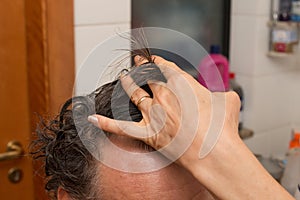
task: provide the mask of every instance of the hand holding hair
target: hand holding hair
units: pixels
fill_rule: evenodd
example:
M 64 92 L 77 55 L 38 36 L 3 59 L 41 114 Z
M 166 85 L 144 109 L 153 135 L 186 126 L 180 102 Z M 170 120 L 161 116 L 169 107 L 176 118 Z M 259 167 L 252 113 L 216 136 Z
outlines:
M 175 161 L 185 168 L 192 174 L 205 186 L 217 196 L 221 199 L 235 200 L 236 199 L 273 199 L 293 199 L 265 170 L 260 164 L 238 136 L 238 119 L 240 104 L 239 97 L 234 92 L 222 93 L 212 93 L 198 83 L 195 79 L 185 72 L 180 69 L 176 64 L 157 56 L 152 56 L 154 63 L 160 70 L 166 79 L 166 82 L 156 81 L 147 81 L 153 95 L 151 99 L 151 95 L 137 85 L 134 81 L 131 76 L 124 76 L 121 80 L 122 86 L 132 101 L 139 109 L 142 113 L 143 119 L 139 122 L 120 121 L 97 115 L 90 116 L 89 121 L 105 131 L 119 135 L 125 135 L 139 139 L 156 149 L 161 151 L 164 155 L 170 159 L 179 158 Z M 143 65 L 147 61 L 141 57 L 135 56 L 135 62 L 137 66 Z

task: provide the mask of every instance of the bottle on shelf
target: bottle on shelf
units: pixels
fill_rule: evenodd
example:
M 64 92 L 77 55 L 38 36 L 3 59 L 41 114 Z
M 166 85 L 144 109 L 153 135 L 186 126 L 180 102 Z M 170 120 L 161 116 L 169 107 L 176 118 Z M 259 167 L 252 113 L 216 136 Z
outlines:
M 297 24 L 293 23 L 280 22 L 280 23 L 273 22 L 271 25 L 271 46 L 270 50 L 274 52 L 283 53 L 293 53 L 295 43 L 297 45 L 299 40 L 298 35 L 298 28 Z
M 198 79 L 199 83 L 213 92 L 221 92 L 228 91 L 229 89 L 229 62 L 227 58 L 220 53 L 220 46 L 216 45 L 212 45 L 210 49 L 210 54 L 203 59 L 200 64 L 198 69 L 199 71 Z
M 291 19 L 291 14 L 292 4 L 292 0 L 280 0 L 279 7 L 279 21 L 290 21 Z
M 300 22 L 300 0 L 293 0 L 292 3 L 292 9 L 291 20 L 295 22 Z
M 281 181 L 282 186 L 292 195 L 295 197 L 299 198 L 299 187 L 298 189 L 300 182 L 300 133 L 298 133 L 294 131 L 292 131 L 292 138 L 290 142 L 289 149 L 287 156 L 287 162 Z
M 277 21 L 279 20 L 279 16 L 280 12 L 279 11 L 279 6 L 280 0 L 272 0 L 271 3 L 271 20 L 273 21 Z

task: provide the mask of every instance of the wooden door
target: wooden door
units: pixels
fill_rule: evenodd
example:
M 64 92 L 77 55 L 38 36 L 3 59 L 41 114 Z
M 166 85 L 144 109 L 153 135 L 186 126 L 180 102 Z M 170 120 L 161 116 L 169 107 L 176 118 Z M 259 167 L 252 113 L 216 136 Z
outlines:
M 0 3 L 0 200 L 20 200 L 47 199 L 44 190 L 44 184 L 42 163 L 33 164 L 31 159 L 28 155 L 28 145 L 30 144 L 37 122 L 36 113 L 43 115 L 50 115 L 58 112 L 59 108 L 65 100 L 71 96 L 74 78 L 73 11 L 73 0 L 1 0 Z M 6 155 L 7 145 L 10 141 L 17 141 L 21 144 L 24 151 L 23 155 L 19 158 L 3 161 L 3 155 Z M 7 177 L 10 173 L 10 179 Z
M 6 145 L 11 141 L 16 140 L 20 142 L 24 149 L 28 143 L 30 139 L 30 118 L 29 113 L 28 86 L 26 56 L 26 38 L 25 29 L 24 6 L 24 1 L 20 0 L 16 1 L 6 0 L 1 0 L 0 7 L 0 85 L 0 154 L 6 152 Z M 32 199 L 34 192 L 33 185 L 31 160 L 26 157 L 9 161 L 0 161 L 0 199 Z M 14 168 L 19 168 L 23 174 L 23 177 L 19 183 L 11 183 L 8 179 L 8 172 Z

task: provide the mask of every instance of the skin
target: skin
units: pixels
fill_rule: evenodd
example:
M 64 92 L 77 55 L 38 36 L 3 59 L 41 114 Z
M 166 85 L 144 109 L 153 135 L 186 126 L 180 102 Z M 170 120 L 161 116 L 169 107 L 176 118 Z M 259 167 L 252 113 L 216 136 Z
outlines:
M 160 170 L 154 172 L 137 174 L 133 173 L 127 173 L 113 169 L 102 164 L 100 164 L 100 170 L 101 178 L 98 189 L 103 191 L 102 199 L 130 199 L 134 200 L 143 199 L 147 200 L 154 199 L 168 199 L 180 200 L 184 199 L 207 200 L 212 200 L 214 199 L 207 189 L 202 186 L 188 171 L 174 163 Z M 140 147 L 142 146 L 134 144 L 140 142 L 124 136 L 116 136 L 110 138 L 113 143 L 125 150 L 133 152 L 145 153 L 149 151 Z M 151 159 L 150 162 L 160 162 L 156 159 Z M 111 152 L 107 148 L 104 152 Z M 123 162 L 127 160 L 122 158 Z M 148 162 L 146 159 L 144 162 Z
M 138 106 L 143 115 L 143 119 L 140 123 L 118 121 L 97 115 L 88 118 L 92 123 L 106 131 L 121 136 L 129 136 L 136 139 L 139 139 L 156 149 L 163 147 L 167 147 L 163 154 L 170 159 L 177 154 L 178 148 L 170 147 L 168 145 L 176 135 L 182 118 L 191 116 L 183 116 L 176 100 L 180 93 L 184 93 L 189 88 L 184 86 L 184 82 L 187 81 L 194 92 L 195 98 L 197 98 L 198 105 L 194 105 L 193 109 L 201 113 L 202 118 L 197 122 L 199 125 L 196 131 L 196 135 L 188 149 L 184 153 L 176 162 L 193 175 L 196 179 L 213 193 L 220 199 L 229 200 L 237 200 L 241 199 L 252 200 L 262 199 L 283 200 L 295 199 L 290 196 L 288 192 L 281 187 L 260 164 L 252 153 L 245 145 L 238 135 L 238 120 L 240 105 L 240 100 L 236 93 L 232 92 L 224 93 L 224 100 L 214 102 L 217 104 L 225 103 L 224 111 L 224 122 L 220 137 L 215 146 L 206 157 L 199 159 L 199 153 L 209 126 L 212 115 L 212 97 L 219 94 L 212 93 L 203 87 L 189 75 L 183 71 L 174 63 L 167 61 L 160 57 L 154 56 L 154 62 L 158 65 L 168 81 L 167 84 L 151 84 L 149 85 L 154 95 L 153 99 L 148 98 Z M 140 88 L 136 87 L 128 77 L 122 79 L 124 89 L 126 90 L 134 103 L 148 94 Z M 162 117 L 159 115 L 150 116 L 151 106 L 159 104 L 165 112 L 166 116 L 163 129 L 156 135 L 151 134 L 155 131 L 156 123 L 156 119 Z M 184 133 L 189 133 L 190 123 L 182 124 Z M 135 60 L 138 65 L 146 61 L 142 58 L 136 56 Z M 171 92 L 168 88 L 172 88 L 175 94 Z M 189 98 L 184 98 L 183 101 L 189 101 Z M 141 137 L 148 134 L 150 137 Z M 179 148 L 181 144 L 179 141 Z
M 127 173 L 113 169 L 99 162 L 98 163 L 98 167 L 100 176 L 100 179 L 96 186 L 101 193 L 100 199 L 125 199 L 138 200 L 142 199 L 149 200 L 155 199 L 170 200 L 168 199 L 179 200 L 189 199 L 198 200 L 213 200 L 215 199 L 204 186 L 199 183 L 188 171 L 174 163 L 164 168 L 154 172 L 146 173 Z M 125 136 L 111 136 L 110 139 L 115 145 L 127 151 L 138 153 L 146 153 L 154 150 L 151 148 L 146 146 L 139 141 L 130 138 Z M 58 196 L 58 200 L 70 200 L 69 196 L 63 189 L 59 189 Z M 160 162 L 160 160 L 156 158 L 145 158 L 143 162 Z M 104 153 L 112 157 L 110 146 L 104 147 Z M 128 164 L 126 158 L 117 158 L 123 162 Z

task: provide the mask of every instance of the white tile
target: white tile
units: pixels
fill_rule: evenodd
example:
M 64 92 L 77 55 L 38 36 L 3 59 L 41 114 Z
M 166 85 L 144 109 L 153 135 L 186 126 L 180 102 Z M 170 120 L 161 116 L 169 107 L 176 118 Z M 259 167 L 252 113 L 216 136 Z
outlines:
M 117 25 L 75 27 L 75 32 L 76 78 L 75 92 L 77 95 L 88 94 L 99 86 L 111 81 L 115 80 L 117 74 L 120 70 L 120 67 L 124 68 L 129 65 L 130 59 L 126 59 L 126 63 L 122 62 L 122 66 L 118 65 L 117 62 L 128 56 L 128 51 L 124 51 L 120 49 L 130 49 L 130 41 L 118 35 L 124 31 L 129 31 L 130 25 L 128 24 L 121 24 Z
M 245 143 L 253 153 L 258 154 L 260 154 L 266 157 L 281 157 L 285 155 L 285 154 L 288 150 L 289 143 L 291 136 L 291 127 L 289 126 L 284 126 L 276 129 L 270 130 L 265 132 L 261 132 L 257 134 L 256 134 L 251 138 L 244 140 Z
M 231 69 L 236 72 L 243 75 L 248 74 L 253 74 L 254 69 L 253 67 L 255 63 L 255 49 L 256 37 L 255 39 L 256 34 L 257 18 L 250 16 L 240 16 L 234 15 L 232 21 L 235 24 L 232 24 L 231 43 L 231 54 L 230 59 Z
M 297 71 L 289 73 L 290 86 L 291 90 L 289 98 L 291 98 L 292 104 L 291 103 L 292 111 L 291 113 L 292 117 L 292 125 L 300 128 L 300 71 Z
M 244 140 L 244 142 L 253 153 L 256 154 L 261 155 L 265 157 L 269 157 L 271 153 L 270 150 L 270 146 L 269 135 L 267 134 L 256 134 L 251 138 Z
M 231 17 L 230 30 L 230 50 L 229 48 L 230 54 L 230 67 L 232 71 L 236 71 L 237 55 L 236 51 L 237 47 L 236 48 L 237 38 L 237 17 L 236 15 L 232 15 Z
M 240 1 L 238 0 L 231 0 L 231 15 L 238 13 L 237 12 L 237 1 Z
M 255 78 L 254 83 L 254 98 L 255 98 L 253 107 L 254 107 L 252 118 L 253 125 L 255 125 L 255 129 L 259 131 L 264 131 L 270 129 L 274 129 L 278 127 L 284 126 L 290 123 L 291 115 L 291 100 L 289 97 L 290 92 L 289 87 L 289 82 L 288 77 L 284 74 L 278 74 L 280 75 L 264 76 Z
M 266 75 L 270 75 L 282 73 L 286 73 L 290 71 L 296 70 L 298 68 L 296 60 L 296 56 L 292 55 L 287 57 L 281 58 L 272 57 L 268 57 L 263 49 L 265 48 L 257 48 L 255 60 L 255 69 L 253 73 L 253 75 L 258 76 Z
M 269 15 L 270 7 L 270 0 L 235 0 L 233 1 L 232 2 L 232 6 L 233 12 L 234 14 L 247 15 Z
M 257 6 L 257 2 L 260 0 L 250 0 L 252 1 L 246 0 L 236 0 L 233 2 L 231 3 L 234 3 L 233 9 L 234 7 L 234 13 L 237 14 L 255 14 L 256 12 Z
M 244 108 L 242 116 L 242 118 L 244 126 L 253 130 L 255 129 L 254 125 L 251 120 L 252 119 L 252 115 L 256 114 L 254 113 L 253 112 L 255 104 L 254 87 L 254 79 L 250 77 L 243 76 L 237 75 L 236 80 L 241 86 L 243 88 L 244 96 Z
M 270 16 L 271 8 L 271 0 L 258 0 L 257 5 L 257 9 L 256 14 L 261 15 L 268 16 L 268 17 Z
M 115 23 L 126 22 L 130 22 L 131 14 L 131 0 L 108 0 L 110 1 L 104 0 L 74 0 L 74 9 L 75 25 L 79 25 L 100 24 Z
M 295 46 L 294 47 L 294 51 L 297 58 L 297 64 L 299 67 L 298 69 L 300 69 L 300 65 L 299 66 L 300 62 L 300 45 L 299 44 Z
M 269 134 L 270 146 L 270 152 L 272 157 L 279 157 L 283 156 L 287 153 L 291 136 L 291 128 L 290 126 L 286 126 L 267 132 L 268 136 Z
M 279 127 L 285 126 L 291 122 L 292 115 L 291 108 L 291 100 L 290 96 L 293 88 L 289 88 L 289 77 L 284 74 L 280 75 L 266 76 L 256 77 L 252 77 L 238 76 L 237 81 L 241 84 L 244 89 L 245 96 L 244 119 L 244 125 L 258 133 L 264 132 L 271 129 L 275 129 Z
M 75 43 L 76 61 L 76 65 L 77 67 L 81 65 L 84 60 L 88 55 L 90 51 L 94 48 L 100 43 L 106 40 L 112 36 L 123 31 L 127 31 L 131 28 L 129 23 L 124 23 L 126 24 L 105 25 L 99 26 L 93 26 L 75 27 Z

